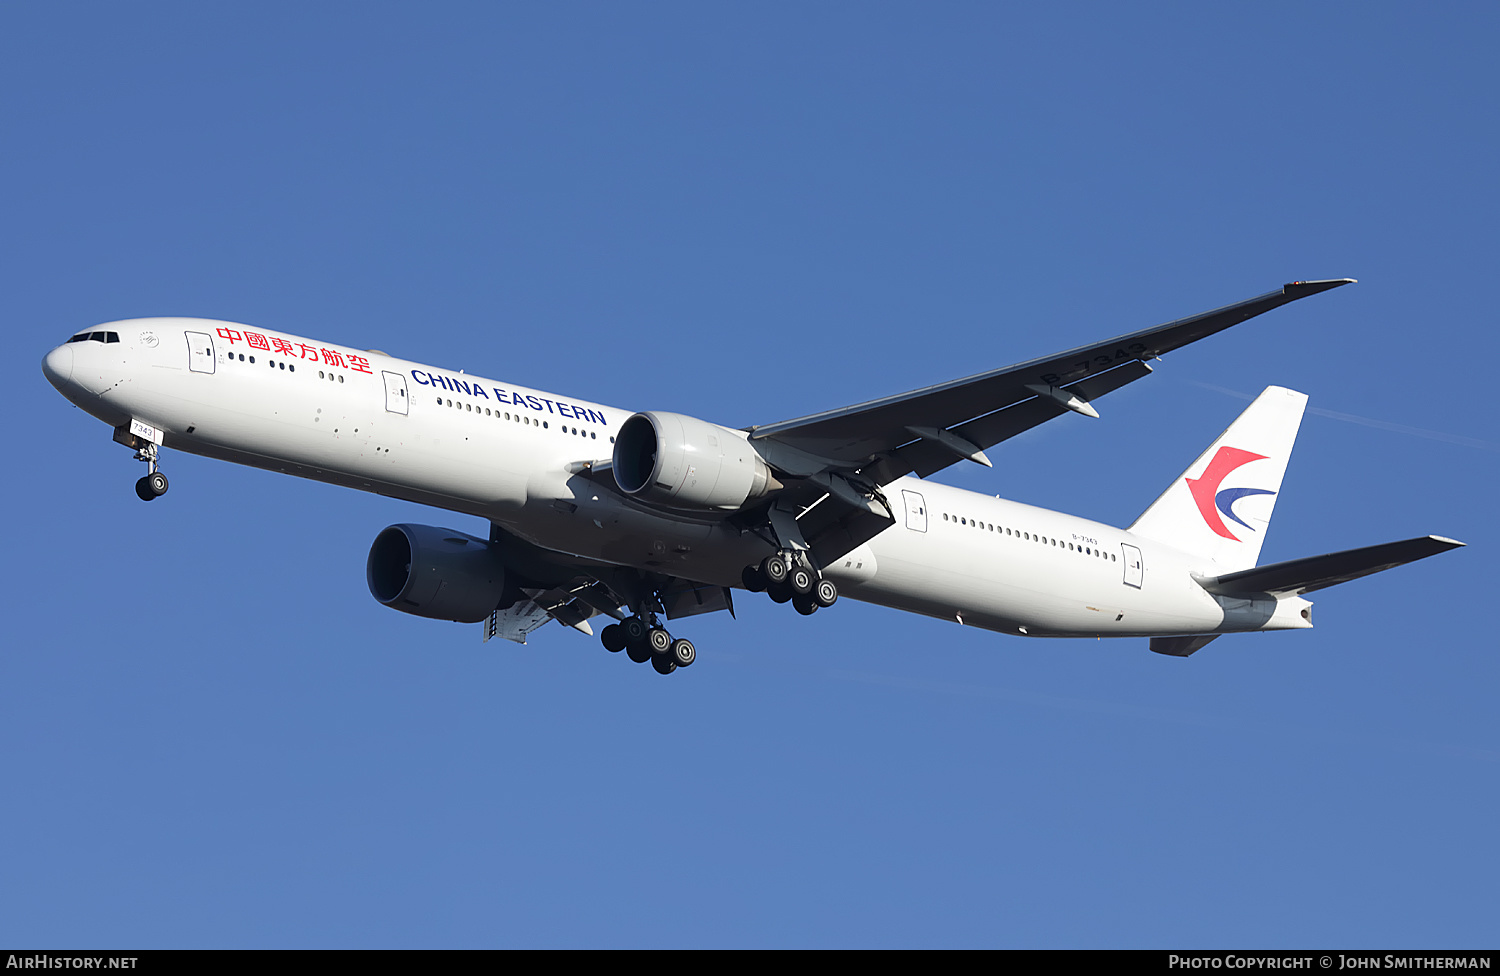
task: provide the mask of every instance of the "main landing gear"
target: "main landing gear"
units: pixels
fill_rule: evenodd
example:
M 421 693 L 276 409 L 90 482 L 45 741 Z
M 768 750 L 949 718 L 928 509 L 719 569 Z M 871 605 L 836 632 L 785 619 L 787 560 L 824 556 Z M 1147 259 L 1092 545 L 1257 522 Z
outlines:
M 148 442 L 136 451 L 135 459 L 148 463 L 148 474 L 137 481 L 135 487 L 136 494 L 143 501 L 152 501 L 166 493 L 169 487 L 168 478 L 157 469 L 158 457 L 157 444 Z
M 627 617 L 619 623 L 606 626 L 601 633 L 601 643 L 610 652 L 626 651 L 628 658 L 637 663 L 649 662 L 659 674 L 670 674 L 678 668 L 690 666 L 697 659 L 693 643 L 683 638 L 674 639 L 658 622 L 656 613 L 648 612 Z
M 791 602 L 796 610 L 803 615 L 810 615 L 820 608 L 832 606 L 838 598 L 838 589 L 833 581 L 825 578 L 809 564 L 804 555 L 787 550 L 782 550 L 765 558 L 759 566 L 747 566 L 742 573 L 742 584 L 752 592 L 765 592 L 777 603 Z

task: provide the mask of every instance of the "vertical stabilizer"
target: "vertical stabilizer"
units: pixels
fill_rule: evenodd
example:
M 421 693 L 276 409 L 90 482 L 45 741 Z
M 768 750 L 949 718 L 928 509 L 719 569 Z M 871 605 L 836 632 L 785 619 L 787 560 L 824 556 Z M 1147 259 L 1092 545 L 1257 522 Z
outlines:
M 1129 531 L 1211 561 L 1220 574 L 1255 567 L 1307 401 L 1305 394 L 1275 386 L 1267 388 L 1230 426 L 1137 520 Z

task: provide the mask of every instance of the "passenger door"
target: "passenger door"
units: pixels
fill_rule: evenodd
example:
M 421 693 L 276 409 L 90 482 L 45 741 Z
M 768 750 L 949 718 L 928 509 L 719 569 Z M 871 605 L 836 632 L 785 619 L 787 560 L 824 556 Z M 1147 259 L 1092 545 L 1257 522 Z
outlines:
M 396 373 L 382 371 L 385 389 L 385 411 L 403 415 L 407 415 L 409 411 L 407 389 L 404 375 Z
M 211 336 L 204 333 L 186 332 L 186 336 L 189 350 L 189 365 L 191 371 L 210 374 L 215 373 L 215 355 Z
M 906 511 L 906 527 L 911 530 L 925 533 L 927 526 L 927 517 L 925 511 L 925 502 L 921 494 L 913 491 L 903 490 L 902 493 Z
M 1121 544 L 1122 557 L 1124 564 L 1124 584 L 1139 589 L 1143 587 L 1143 569 L 1142 554 L 1138 547 L 1127 544 Z

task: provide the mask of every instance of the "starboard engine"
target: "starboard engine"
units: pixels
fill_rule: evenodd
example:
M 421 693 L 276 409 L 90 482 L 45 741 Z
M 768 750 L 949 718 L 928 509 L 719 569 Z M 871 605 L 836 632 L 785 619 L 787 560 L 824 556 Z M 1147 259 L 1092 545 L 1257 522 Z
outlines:
M 371 594 L 382 604 L 402 612 L 428 618 L 470 623 L 483 621 L 501 602 L 505 583 L 505 569 L 499 554 L 488 542 L 451 529 L 415 524 L 398 524 L 387 527 L 374 540 L 367 561 L 367 581 Z
M 767 464 L 751 446 L 745 433 L 679 414 L 663 412 L 643 412 L 629 417 L 619 430 L 613 454 L 613 472 L 617 484 L 628 495 L 680 508 L 738 510 L 749 499 L 758 498 L 782 487 Z

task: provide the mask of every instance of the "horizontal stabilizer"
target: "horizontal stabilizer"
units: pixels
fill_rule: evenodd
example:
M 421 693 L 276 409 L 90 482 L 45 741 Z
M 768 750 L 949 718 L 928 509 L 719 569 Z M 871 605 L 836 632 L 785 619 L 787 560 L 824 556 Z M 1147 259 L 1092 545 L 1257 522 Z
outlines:
M 1346 582 L 1463 546 L 1461 542 L 1436 536 L 1417 538 L 1277 563 L 1215 577 L 1200 579 L 1199 583 L 1209 592 L 1219 594 L 1244 593 L 1301 594 Z

